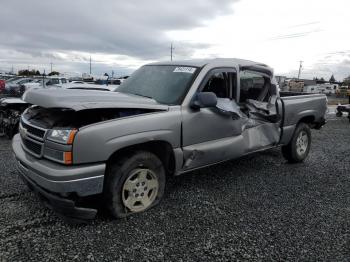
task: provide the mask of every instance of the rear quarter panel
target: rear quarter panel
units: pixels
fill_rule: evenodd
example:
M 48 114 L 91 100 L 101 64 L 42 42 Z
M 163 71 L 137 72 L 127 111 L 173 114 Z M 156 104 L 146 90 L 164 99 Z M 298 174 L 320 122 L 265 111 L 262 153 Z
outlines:
M 319 122 L 323 120 L 325 116 L 327 109 L 327 99 L 325 95 L 321 94 L 317 94 L 313 95 L 304 95 L 294 96 L 280 97 L 283 102 L 284 112 L 284 117 L 283 126 L 289 126 L 297 124 L 303 117 L 314 116 L 315 122 Z
M 289 143 L 294 133 L 296 126 L 302 118 L 307 117 L 313 117 L 315 123 L 321 123 L 325 116 L 327 109 L 327 99 L 325 95 L 321 94 L 316 94 L 314 95 L 300 95 L 281 97 L 283 104 L 283 110 L 284 114 L 283 117 L 282 130 L 282 135 L 280 140 L 280 144 L 284 145 Z

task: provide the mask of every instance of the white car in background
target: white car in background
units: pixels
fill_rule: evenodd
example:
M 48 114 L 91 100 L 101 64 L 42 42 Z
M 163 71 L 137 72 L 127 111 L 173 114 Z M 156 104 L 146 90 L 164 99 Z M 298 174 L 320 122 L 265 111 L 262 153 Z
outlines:
M 45 88 L 58 88 L 71 89 L 79 87 L 79 88 L 83 89 L 92 89 L 99 90 L 99 89 L 112 91 L 116 91 L 119 86 L 120 85 L 110 84 L 106 85 L 105 83 L 104 85 L 98 84 L 89 83 L 82 81 L 75 81 L 69 82 L 68 79 L 60 77 L 51 77 L 53 78 L 37 79 L 32 83 L 25 84 L 26 90 L 32 89 Z
M 38 88 L 57 87 L 62 87 L 66 84 L 69 83 L 68 79 L 64 77 L 50 77 L 42 79 L 39 78 L 34 81 L 35 82 L 25 84 L 24 87 L 25 85 L 26 90 L 34 88 L 34 89 Z

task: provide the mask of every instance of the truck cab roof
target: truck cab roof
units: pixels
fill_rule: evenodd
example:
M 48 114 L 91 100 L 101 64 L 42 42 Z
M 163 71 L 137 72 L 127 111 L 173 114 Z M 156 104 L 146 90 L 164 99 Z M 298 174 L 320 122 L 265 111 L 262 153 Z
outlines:
M 218 66 L 228 66 L 247 67 L 252 66 L 263 67 L 267 69 L 273 73 L 273 69 L 263 63 L 247 60 L 235 58 L 216 58 L 214 59 L 196 59 L 186 60 L 170 61 L 158 62 L 147 64 L 150 65 L 179 65 L 188 66 L 199 67 L 203 67 L 207 65 L 215 67 Z

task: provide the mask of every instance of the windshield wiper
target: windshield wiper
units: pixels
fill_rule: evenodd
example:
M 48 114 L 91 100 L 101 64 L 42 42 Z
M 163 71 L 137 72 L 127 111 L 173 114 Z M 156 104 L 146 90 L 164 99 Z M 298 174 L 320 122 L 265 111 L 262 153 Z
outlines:
M 141 94 L 133 93 L 134 95 L 144 97 L 149 98 L 154 100 L 154 98 L 150 96 L 143 95 Z

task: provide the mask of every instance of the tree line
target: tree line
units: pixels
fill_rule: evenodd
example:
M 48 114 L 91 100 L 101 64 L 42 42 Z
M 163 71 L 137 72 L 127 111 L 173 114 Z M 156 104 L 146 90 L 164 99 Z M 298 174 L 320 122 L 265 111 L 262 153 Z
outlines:
M 39 70 L 32 69 L 32 70 L 25 69 L 23 70 L 19 70 L 18 73 L 19 76 L 41 76 L 46 74 L 41 74 Z M 59 75 L 60 73 L 56 71 L 53 71 L 46 75 L 50 76 Z

